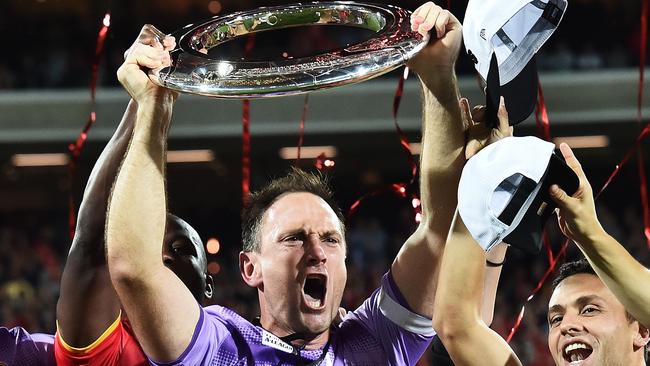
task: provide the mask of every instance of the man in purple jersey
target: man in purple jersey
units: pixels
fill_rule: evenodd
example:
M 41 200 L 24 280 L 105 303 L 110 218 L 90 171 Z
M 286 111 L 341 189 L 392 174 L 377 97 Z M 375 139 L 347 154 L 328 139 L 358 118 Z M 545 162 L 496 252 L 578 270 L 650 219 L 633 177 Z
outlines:
M 318 176 L 296 171 L 274 181 L 252 196 L 243 215 L 243 249 L 239 257 L 240 272 L 245 283 L 257 289 L 261 311 L 260 321 L 253 324 L 222 306 L 200 307 L 183 284 L 160 261 L 159 256 L 166 211 L 165 158 L 169 125 L 176 94 L 151 83 L 145 72 L 170 63 L 169 53 L 164 51 L 155 28 L 146 25 L 118 71 L 118 79 L 138 104 L 136 127 L 113 190 L 107 221 L 107 257 L 111 279 L 145 352 L 154 364 L 175 365 L 414 365 L 427 348 L 434 334 L 431 324 L 440 258 L 456 205 L 456 191 L 464 159 L 465 132 L 460 109 L 469 112 L 467 99 L 459 100 L 454 67 L 460 47 L 461 25 L 452 14 L 430 2 L 418 8 L 411 18 L 412 28 L 422 33 L 435 32 L 435 39 L 408 64 L 419 75 L 423 93 L 423 146 L 421 158 L 421 189 L 423 217 L 419 227 L 403 246 L 378 289 L 357 309 L 348 314 L 339 327 L 332 327 L 347 279 L 345 263 L 346 249 L 343 218 L 327 186 Z M 497 270 L 488 282 L 487 289 L 495 289 Z M 485 303 L 490 315 L 493 298 Z
M 36 334 L 30 334 L 21 327 L 17 327 L 9 329 L 5 327 L 0 327 L 0 366 L 55 366 L 53 341 L 54 343 L 54 335 L 34 333 Z

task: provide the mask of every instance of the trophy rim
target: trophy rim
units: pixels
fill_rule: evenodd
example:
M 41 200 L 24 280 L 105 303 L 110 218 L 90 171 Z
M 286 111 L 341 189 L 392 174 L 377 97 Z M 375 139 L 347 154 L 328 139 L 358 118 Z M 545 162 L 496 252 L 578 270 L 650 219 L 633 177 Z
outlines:
M 389 5 L 343 1 L 317 1 L 259 8 L 213 17 L 205 21 L 187 25 L 171 34 L 177 39 L 177 47 L 171 51 L 172 66 L 149 72 L 150 79 L 156 84 L 179 92 L 219 98 L 250 99 L 294 95 L 366 81 L 391 71 L 402 65 L 426 45 L 429 39 L 410 29 L 410 11 L 393 5 Z M 376 34 L 369 39 L 334 50 L 314 56 L 262 61 L 237 60 L 222 58 L 214 58 L 200 52 L 200 48 L 207 50 L 234 39 L 254 33 L 292 27 L 333 24 L 375 30 Z M 292 22 L 292 17 L 301 19 L 311 17 L 315 22 Z

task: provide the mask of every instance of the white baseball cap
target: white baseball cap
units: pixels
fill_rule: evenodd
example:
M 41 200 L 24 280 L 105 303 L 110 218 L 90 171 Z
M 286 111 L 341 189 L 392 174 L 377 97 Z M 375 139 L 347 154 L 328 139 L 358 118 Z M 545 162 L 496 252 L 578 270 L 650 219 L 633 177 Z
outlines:
M 567 5 L 567 0 L 469 0 L 463 24 L 463 36 L 465 47 L 486 87 L 488 115 L 492 116 L 492 122 L 496 124 L 496 113 L 498 109 L 500 96 L 504 97 L 508 110 L 510 123 L 513 125 L 526 119 L 532 112 L 536 104 L 538 83 L 536 66 L 534 56 L 558 26 L 565 12 Z
M 503 241 L 526 252 L 535 253 L 541 248 L 543 226 L 557 206 L 548 193 L 551 184 L 557 184 L 571 196 L 577 190 L 579 183 L 578 178 L 559 156 L 554 154 L 555 145 L 535 137 L 527 137 L 507 137 L 486 147 L 470 159 L 464 167 L 458 189 L 458 207 L 459 213 L 469 231 L 481 247 L 486 251 Z

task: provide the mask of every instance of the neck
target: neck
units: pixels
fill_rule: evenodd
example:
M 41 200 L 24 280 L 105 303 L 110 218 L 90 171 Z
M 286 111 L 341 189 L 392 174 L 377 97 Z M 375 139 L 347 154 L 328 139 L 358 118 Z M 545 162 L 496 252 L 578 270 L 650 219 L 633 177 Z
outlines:
M 262 328 L 285 341 L 293 346 L 308 350 L 320 349 L 326 345 L 329 339 L 330 333 L 330 328 L 320 333 L 313 333 L 297 331 L 287 325 L 283 325 L 276 321 L 273 317 L 262 314 L 260 318 L 260 324 Z

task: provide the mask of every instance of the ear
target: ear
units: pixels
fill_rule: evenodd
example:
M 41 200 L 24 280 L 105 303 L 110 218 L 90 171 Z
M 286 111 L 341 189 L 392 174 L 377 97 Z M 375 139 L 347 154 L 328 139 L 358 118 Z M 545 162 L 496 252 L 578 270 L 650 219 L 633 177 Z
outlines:
M 205 273 L 205 284 L 206 282 L 204 293 L 204 297 L 207 299 L 211 299 L 213 295 L 213 291 L 214 287 L 213 277 L 209 274 Z
M 239 261 L 240 273 L 245 283 L 249 286 L 254 288 L 258 288 L 262 283 L 262 278 L 260 265 L 258 259 L 257 254 L 253 252 L 246 252 L 242 251 L 239 255 Z
M 639 329 L 634 339 L 634 344 L 635 348 L 642 348 L 646 346 L 650 340 L 650 330 L 637 321 L 637 322 Z

